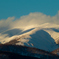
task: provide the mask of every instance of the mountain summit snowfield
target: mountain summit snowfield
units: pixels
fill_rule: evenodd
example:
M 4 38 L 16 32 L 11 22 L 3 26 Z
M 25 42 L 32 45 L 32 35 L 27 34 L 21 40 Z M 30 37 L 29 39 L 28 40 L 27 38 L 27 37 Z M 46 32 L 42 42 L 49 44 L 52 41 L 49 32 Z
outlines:
M 40 25 L 36 27 L 36 26 L 29 29 L 24 30 L 22 31 L 23 30 L 13 29 L 9 30 L 3 33 L 4 35 L 5 33 L 9 35 L 10 37 L 9 36 L 7 40 L 6 41 L 7 36 L 4 40 L 0 40 L 2 41 L 0 42 L 4 44 L 12 40 L 16 39 L 16 40 L 20 42 L 16 43 L 16 45 L 24 45 L 32 47 L 34 47 L 48 51 L 52 51 L 58 48 L 58 45 L 56 44 L 59 44 L 59 25 L 51 24 L 47 23 L 47 24 Z M 17 34 L 17 35 L 16 36 L 16 34 Z M 11 35 L 12 35 L 12 36 L 11 37 Z
M 58 10 L 58 14 L 52 17 L 50 16 L 45 15 L 41 13 L 30 13 L 29 15 L 23 16 L 19 19 L 15 20 L 14 21 L 15 17 L 9 17 L 9 18 L 5 20 L 1 20 L 0 23 L 0 43 L 4 44 L 9 42 L 13 40 L 19 41 L 17 42 L 13 42 L 17 45 L 23 45 L 31 47 L 34 47 L 48 51 L 52 51 L 58 48 L 59 48 L 59 12 Z

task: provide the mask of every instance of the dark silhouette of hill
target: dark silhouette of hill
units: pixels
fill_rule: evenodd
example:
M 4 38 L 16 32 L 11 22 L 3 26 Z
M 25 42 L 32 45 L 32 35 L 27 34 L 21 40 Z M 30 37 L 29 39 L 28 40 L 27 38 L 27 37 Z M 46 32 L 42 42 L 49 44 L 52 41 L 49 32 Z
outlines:
M 58 54 L 59 56 L 59 48 L 55 50 L 50 53 L 57 54 Z
M 20 55 L 20 54 L 10 52 L 0 51 L 0 59 L 41 59 L 39 58 L 33 57 Z
M 5 44 L 3 45 L 3 44 L 0 44 L 0 53 L 4 53 L 5 52 L 5 54 L 9 55 L 7 57 L 11 56 L 11 58 L 13 58 L 14 59 L 14 56 L 15 56 L 15 58 L 17 58 L 17 56 L 15 56 L 15 54 L 19 54 L 20 55 L 19 58 L 21 57 L 22 58 L 26 59 L 26 58 L 30 58 L 30 59 L 34 57 L 34 58 L 47 59 L 48 58 L 48 59 L 59 59 L 59 56 L 57 54 L 54 54 L 47 51 L 44 51 L 45 50 L 37 49 L 37 48 L 27 47 L 27 46 L 19 46 L 19 45 L 7 45 L 7 44 Z M 15 54 L 12 54 L 10 53 L 8 54 L 8 52 L 16 53 Z M 4 52 L 1 52 L 4 51 Z M 23 55 L 21 56 L 21 55 Z M 10 55 L 9 54 L 10 54 Z

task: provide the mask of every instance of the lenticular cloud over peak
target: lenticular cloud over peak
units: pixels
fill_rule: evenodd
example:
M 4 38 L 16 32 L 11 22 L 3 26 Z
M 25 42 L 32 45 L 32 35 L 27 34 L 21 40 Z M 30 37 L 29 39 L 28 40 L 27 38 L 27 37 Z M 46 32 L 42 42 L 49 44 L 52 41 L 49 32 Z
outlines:
M 36 13 L 38 12 L 34 13 L 30 13 L 29 15 L 23 16 L 18 19 L 14 20 L 16 18 L 14 17 L 9 17 L 5 20 L 0 20 L 0 29 L 3 29 L 5 26 L 6 31 L 7 29 L 16 28 L 24 29 L 29 26 L 29 27 L 33 27 L 43 24 L 48 23 L 55 24 L 59 24 L 59 12 L 58 10 L 58 14 L 54 16 L 52 16 L 52 17 L 48 15 L 48 16 L 42 13 Z
M 4 19 L 4 20 L 0 20 L 0 41 L 2 44 L 4 44 L 11 41 L 11 40 L 15 39 L 20 42 L 16 44 L 21 44 L 21 45 L 24 45 L 24 43 L 27 43 L 25 45 L 30 45 L 30 46 L 34 46 L 35 47 L 38 45 L 36 44 L 37 42 L 39 43 L 39 42 L 42 42 L 42 43 L 40 43 L 43 46 L 42 44 L 44 40 L 45 43 L 44 45 L 46 45 L 46 42 L 49 42 L 49 44 L 47 43 L 49 45 L 49 48 L 50 48 L 50 44 L 54 45 L 54 46 L 56 46 L 54 45 L 54 41 L 56 44 L 59 44 L 59 11 L 58 11 L 58 14 L 56 14 L 55 16 L 49 16 L 49 15 L 46 15 L 42 13 L 38 13 L 39 12 L 31 13 L 28 15 L 23 16 L 18 19 L 15 20 L 15 17 L 9 17 L 7 19 Z M 48 47 L 48 46 L 46 46 L 44 47 L 44 50 L 45 48 Z M 37 34 L 38 36 L 36 36 Z M 39 48 L 38 46 L 37 48 Z M 43 49 L 43 47 L 41 47 Z M 17 40 L 20 39 L 20 40 Z M 40 34 L 42 34 L 40 35 Z M 35 36 L 33 37 L 33 36 Z M 36 37 L 34 38 L 34 37 Z M 35 38 L 37 38 L 35 39 Z M 40 38 L 38 39 L 38 38 Z M 38 42 L 38 41 L 40 41 Z M 41 46 L 39 45 L 39 46 Z M 56 35 L 55 34 L 56 34 Z M 48 35 L 48 36 L 47 35 Z M 47 37 L 46 36 L 47 36 Z M 50 39 L 49 38 L 50 38 Z M 49 39 L 49 40 L 48 39 Z

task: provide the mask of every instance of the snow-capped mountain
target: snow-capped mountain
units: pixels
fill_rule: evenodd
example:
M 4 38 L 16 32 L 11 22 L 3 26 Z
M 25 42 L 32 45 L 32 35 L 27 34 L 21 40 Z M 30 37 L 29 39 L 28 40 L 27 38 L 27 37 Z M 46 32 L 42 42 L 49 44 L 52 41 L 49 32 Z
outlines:
M 15 28 L 4 32 L 1 34 L 4 34 L 6 39 L 2 40 L 1 39 L 1 43 L 6 44 L 10 44 L 23 45 L 31 47 L 34 47 L 48 51 L 52 51 L 58 48 L 59 48 L 59 25 L 46 23 L 45 24 L 34 26 L 29 26 L 24 29 L 25 30 L 18 29 L 20 28 Z M 8 36 L 8 37 L 7 38 L 7 36 Z

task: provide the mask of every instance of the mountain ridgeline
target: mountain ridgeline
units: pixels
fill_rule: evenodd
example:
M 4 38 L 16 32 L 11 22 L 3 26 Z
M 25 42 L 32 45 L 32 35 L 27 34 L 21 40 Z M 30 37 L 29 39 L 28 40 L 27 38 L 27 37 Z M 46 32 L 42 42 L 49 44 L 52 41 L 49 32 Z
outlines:
M 6 52 L 10 52 L 15 53 L 20 55 L 25 56 L 33 57 L 43 59 L 59 59 L 59 56 L 56 54 L 54 54 L 50 52 L 39 49 L 30 47 L 23 46 L 15 45 L 8 45 L 4 44 L 3 46 L 1 43 L 0 48 L 0 53 L 2 51 Z
M 52 24 L 54 25 L 47 23 L 42 25 L 41 25 L 34 27 L 36 26 L 32 27 L 30 25 L 30 29 L 29 27 L 23 29 L 17 28 L 15 28 L 8 30 L 5 31 L 0 34 L 1 36 L 0 41 L 1 39 L 0 44 L 1 42 L 0 47 L 0 51 L 4 53 L 4 52 L 7 53 L 8 52 L 9 53 L 10 51 L 11 54 L 14 53 L 24 56 L 35 57 L 35 58 L 46 59 L 59 59 L 59 25 Z

